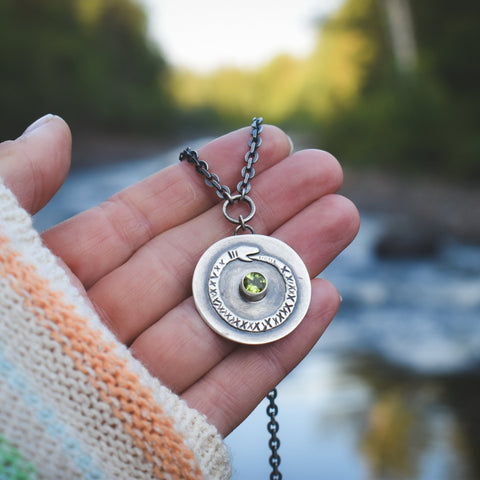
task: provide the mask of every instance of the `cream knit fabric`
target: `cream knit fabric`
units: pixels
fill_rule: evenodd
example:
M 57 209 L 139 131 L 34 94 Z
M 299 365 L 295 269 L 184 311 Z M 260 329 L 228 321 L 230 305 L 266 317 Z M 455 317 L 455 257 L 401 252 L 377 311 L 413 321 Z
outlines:
M 231 467 L 227 450 L 215 428 L 207 423 L 206 419 L 158 382 L 103 325 L 96 314 L 73 286 L 51 252 L 43 246 L 29 216 L 19 205 L 9 190 L 0 183 L 0 478 L 37 479 L 229 479 Z

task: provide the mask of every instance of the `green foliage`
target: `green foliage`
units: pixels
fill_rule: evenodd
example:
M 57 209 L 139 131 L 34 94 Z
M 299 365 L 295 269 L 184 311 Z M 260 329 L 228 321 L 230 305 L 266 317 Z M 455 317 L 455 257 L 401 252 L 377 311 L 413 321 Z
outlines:
M 185 109 L 212 108 L 227 118 L 251 116 L 253 112 L 261 111 L 263 116 L 273 123 L 294 124 L 301 127 L 317 123 L 330 116 L 340 108 L 345 108 L 355 102 L 362 88 L 372 76 L 372 68 L 384 55 L 384 44 L 378 40 L 382 17 L 371 15 L 376 0 L 356 0 L 347 2 L 343 8 L 323 25 L 319 25 L 317 42 L 311 55 L 304 59 L 297 59 L 287 55 L 279 56 L 257 70 L 246 71 L 238 68 L 225 68 L 207 75 L 202 75 L 186 71 L 178 72 L 172 76 L 171 92 L 180 107 Z M 377 33 L 373 38 L 365 32 L 366 27 Z
M 318 25 L 317 41 L 310 55 L 302 60 L 283 54 L 257 70 L 226 68 L 208 75 L 168 69 L 160 54 L 147 38 L 145 13 L 135 0 L 0 0 L 0 125 L 2 136 L 15 136 L 31 120 L 49 111 L 63 115 L 75 129 L 167 133 L 172 118 L 193 134 L 205 133 L 207 126 L 221 126 L 222 130 L 248 122 L 253 114 L 261 114 L 266 120 L 320 140 L 318 146 L 332 150 L 340 159 L 359 165 L 372 164 L 403 169 L 430 171 L 468 178 L 480 178 L 480 97 L 477 92 L 480 81 L 480 64 L 474 55 L 475 47 L 480 44 L 480 31 L 477 20 L 480 8 L 475 0 L 435 0 L 409 1 L 413 16 L 418 49 L 417 67 L 408 73 L 396 68 L 384 0 L 347 0 L 337 12 Z
M 347 109 L 355 103 L 364 88 L 374 81 L 376 73 L 375 65 L 385 62 L 385 49 L 382 37 L 382 17 L 375 8 L 375 0 L 355 0 L 346 2 L 340 10 L 319 27 L 317 42 L 312 54 L 306 60 L 307 69 L 300 102 L 303 109 L 310 111 L 313 118 L 320 122 L 332 116 L 339 110 Z
M 428 170 L 433 168 L 437 171 L 448 169 L 453 147 L 450 140 L 447 101 L 442 91 L 436 87 L 433 80 L 416 75 L 392 79 L 384 88 L 378 89 L 364 96 L 349 110 L 339 112 L 323 124 L 323 144 L 332 151 L 338 153 L 345 161 L 359 165 L 369 165 L 380 164 L 386 167 L 392 166 L 406 170 Z
M 320 128 L 323 146 L 332 150 L 340 157 L 359 165 L 374 164 L 412 171 L 432 172 L 465 179 L 480 179 L 479 98 L 477 90 L 480 79 L 480 64 L 471 57 L 472 47 L 480 43 L 480 36 L 476 20 L 479 8 L 473 1 L 456 2 L 425 0 L 421 2 L 410 2 L 414 15 L 419 47 L 419 56 L 417 69 L 409 74 L 402 74 L 394 69 L 391 62 L 379 62 L 379 57 L 373 64 L 370 70 L 378 72 L 360 86 L 360 94 L 352 107 L 340 110 L 325 120 Z M 378 39 L 378 33 L 367 29 L 365 34 Z M 380 11 L 381 3 L 373 7 Z
M 227 118 L 245 118 L 260 111 L 268 122 L 277 123 L 321 140 L 317 146 L 331 150 L 342 160 L 358 165 L 379 165 L 390 168 L 439 173 L 450 176 L 480 179 L 480 115 L 480 97 L 477 92 L 480 81 L 480 64 L 473 55 L 476 45 L 480 44 L 480 31 L 477 20 L 480 8 L 475 0 L 434 0 L 410 1 L 418 47 L 417 67 L 408 73 L 396 67 L 384 0 L 346 0 L 339 11 L 318 26 L 318 39 L 312 52 L 305 60 L 282 56 L 255 71 L 227 69 L 203 77 L 186 71 L 174 79 L 172 95 L 183 109 L 212 110 Z
M 193 109 L 213 109 L 221 116 L 231 120 L 249 119 L 254 112 L 260 111 L 269 118 L 269 122 L 279 122 L 296 111 L 302 78 L 301 62 L 287 55 L 283 55 L 278 57 L 258 71 L 248 71 L 237 68 L 224 68 L 208 75 L 202 75 L 184 70 L 173 73 L 170 83 L 170 90 L 172 96 L 180 107 L 187 111 Z
M 100 128 L 105 130 L 140 129 L 163 124 L 168 104 L 160 83 L 166 72 L 166 65 L 158 52 L 148 42 L 146 35 L 146 20 L 142 9 L 132 0 L 52 0 L 41 2 L 34 0 L 0 0 L 0 60 L 1 64 L 0 87 L 0 125 L 3 135 L 17 135 L 28 121 L 50 111 L 62 115 L 75 127 L 87 129 Z

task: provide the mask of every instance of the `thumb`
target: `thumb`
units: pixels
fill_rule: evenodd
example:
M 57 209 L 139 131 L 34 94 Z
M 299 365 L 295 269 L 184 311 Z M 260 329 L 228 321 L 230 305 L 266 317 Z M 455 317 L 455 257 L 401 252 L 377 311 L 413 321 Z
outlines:
M 60 117 L 48 114 L 41 118 L 28 127 L 22 135 L 16 140 L 0 143 L 0 177 L 5 185 L 11 189 L 20 203 L 30 214 L 34 214 L 46 205 L 63 183 L 69 170 L 71 153 L 71 134 L 68 126 Z

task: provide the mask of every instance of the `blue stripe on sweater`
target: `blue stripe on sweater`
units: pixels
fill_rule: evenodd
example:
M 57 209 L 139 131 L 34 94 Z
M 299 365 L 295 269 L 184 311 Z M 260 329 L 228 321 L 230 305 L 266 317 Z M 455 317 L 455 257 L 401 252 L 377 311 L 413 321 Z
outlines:
M 53 408 L 45 402 L 38 394 L 33 391 L 28 383 L 27 379 L 23 378 L 21 374 L 4 356 L 0 347 L 0 374 L 13 389 L 21 396 L 24 403 L 31 408 L 32 414 L 51 436 L 58 440 L 64 451 L 65 456 L 70 459 L 88 480 L 101 480 L 105 478 L 104 474 L 95 463 L 91 456 L 87 453 L 78 440 L 72 437 L 67 431 L 62 421 L 58 419 Z

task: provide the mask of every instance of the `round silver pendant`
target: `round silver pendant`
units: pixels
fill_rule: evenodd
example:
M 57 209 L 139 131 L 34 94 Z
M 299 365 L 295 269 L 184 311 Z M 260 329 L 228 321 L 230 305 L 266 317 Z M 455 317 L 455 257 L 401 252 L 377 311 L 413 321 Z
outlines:
M 310 304 L 311 292 L 311 284 L 307 269 L 298 254 L 285 243 L 275 238 L 254 234 L 228 237 L 213 244 L 201 257 L 196 267 L 193 277 L 193 295 L 197 310 L 207 324 L 216 332 L 222 336 L 236 342 L 246 344 L 262 344 L 272 342 L 286 336 L 296 328 L 304 317 Z

